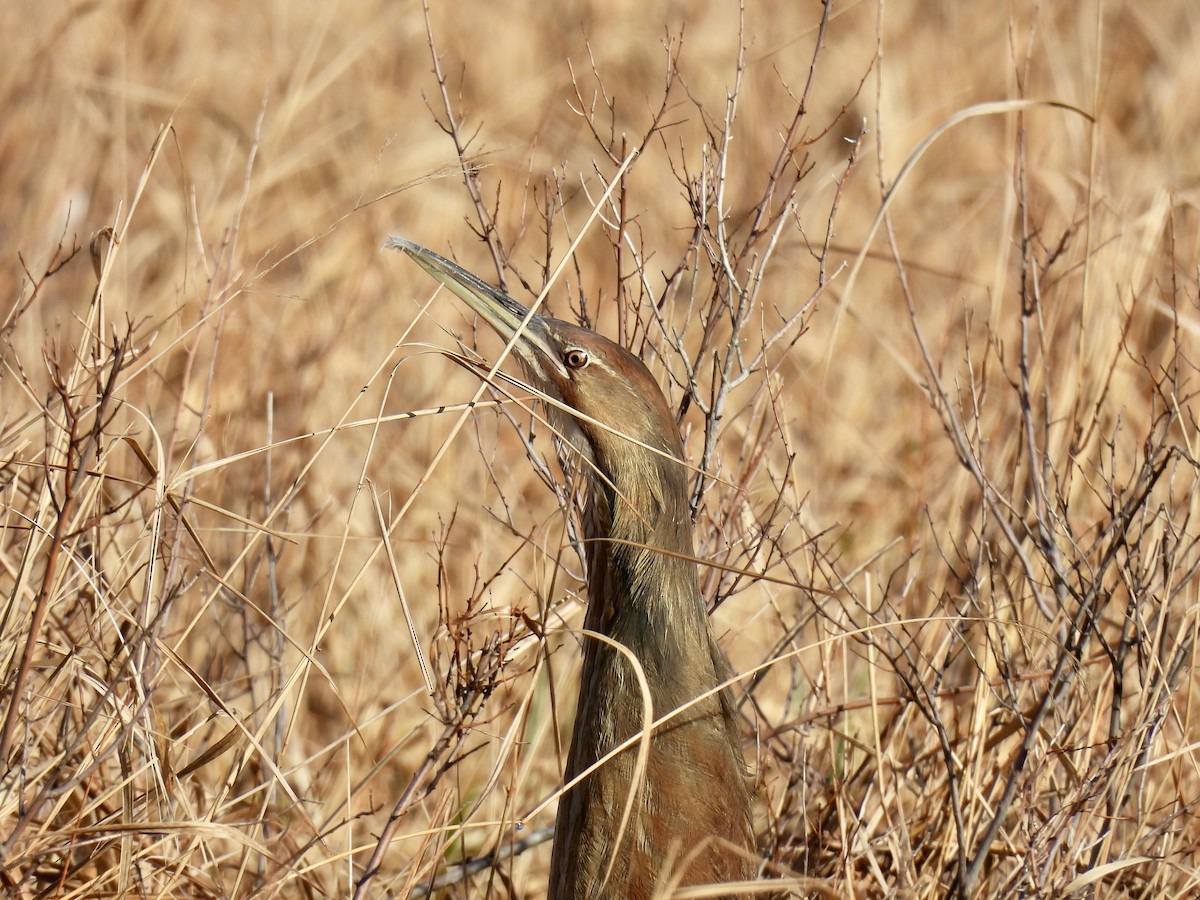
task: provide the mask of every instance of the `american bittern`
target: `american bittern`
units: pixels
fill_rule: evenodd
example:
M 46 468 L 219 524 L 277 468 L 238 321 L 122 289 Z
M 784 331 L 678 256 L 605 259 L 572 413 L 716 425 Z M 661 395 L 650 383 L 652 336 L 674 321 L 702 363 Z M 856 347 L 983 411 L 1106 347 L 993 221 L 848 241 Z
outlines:
M 714 690 L 727 678 L 726 662 L 716 642 L 699 591 L 682 443 L 676 422 L 650 372 L 634 354 L 590 330 L 537 314 L 443 257 L 405 239 L 392 236 L 387 245 L 403 251 L 470 306 L 506 340 L 521 332 L 513 347 L 532 386 L 547 398 L 551 424 L 581 452 L 591 473 L 584 527 L 588 568 L 588 605 L 584 627 L 626 647 L 639 662 L 650 692 L 654 719 L 685 708 L 653 731 L 644 767 L 640 766 L 637 743 L 616 755 L 566 792 L 559 802 L 551 867 L 551 898 L 642 898 L 681 885 L 709 884 L 754 877 L 751 799 L 729 689 Z M 647 726 L 641 686 L 629 659 L 605 640 L 586 638 L 575 725 L 565 773 L 569 781 Z

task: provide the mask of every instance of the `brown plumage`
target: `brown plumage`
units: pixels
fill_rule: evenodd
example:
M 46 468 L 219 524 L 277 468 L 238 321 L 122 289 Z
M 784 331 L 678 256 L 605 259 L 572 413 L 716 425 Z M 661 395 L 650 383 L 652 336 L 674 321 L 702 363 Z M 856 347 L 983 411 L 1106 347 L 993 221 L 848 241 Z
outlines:
M 657 384 L 642 362 L 624 348 L 585 328 L 536 314 L 528 319 L 513 348 L 533 386 L 559 405 L 547 404 L 553 424 L 587 459 L 591 475 L 585 523 L 589 583 L 585 627 L 625 646 L 642 665 L 655 720 L 707 693 L 726 680 L 727 670 L 699 593 L 682 444 L 676 423 Z M 753 878 L 756 871 L 750 797 L 735 714 L 726 688 L 678 713 L 653 731 L 642 779 L 638 779 L 639 744 L 621 752 L 564 794 L 559 803 L 551 868 L 551 898 L 647 898 L 674 885 L 696 885 Z M 573 778 L 646 725 L 642 689 L 629 659 L 605 641 L 586 637 L 579 700 L 565 778 Z M 402 250 L 473 308 L 507 341 L 516 333 L 529 311 L 506 295 L 442 257 L 403 238 L 392 237 L 387 246 Z M 635 800 L 624 829 L 620 828 L 630 796 Z

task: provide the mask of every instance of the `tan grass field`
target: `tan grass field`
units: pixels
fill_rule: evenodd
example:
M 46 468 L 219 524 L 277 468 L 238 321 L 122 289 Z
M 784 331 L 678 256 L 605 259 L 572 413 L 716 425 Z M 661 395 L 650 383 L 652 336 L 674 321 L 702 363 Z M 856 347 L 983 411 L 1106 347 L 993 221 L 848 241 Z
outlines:
M 795 897 L 1187 897 L 1200 893 L 1200 681 L 1195 670 L 1199 590 L 1200 16 L 1191 2 L 714 4 L 349 2 L 13 2 L 0 5 L 0 322 L 0 894 L 17 897 L 542 897 L 577 683 L 584 590 L 569 496 L 549 432 L 522 391 L 488 390 L 460 354 L 492 362 L 502 346 L 412 263 L 379 247 L 395 231 L 451 257 L 529 304 L 577 237 L 580 243 L 544 301 L 561 318 L 583 317 L 645 358 L 676 409 L 693 466 L 702 588 L 735 671 L 748 768 L 755 781 L 764 891 Z M 629 172 L 600 200 L 633 149 Z

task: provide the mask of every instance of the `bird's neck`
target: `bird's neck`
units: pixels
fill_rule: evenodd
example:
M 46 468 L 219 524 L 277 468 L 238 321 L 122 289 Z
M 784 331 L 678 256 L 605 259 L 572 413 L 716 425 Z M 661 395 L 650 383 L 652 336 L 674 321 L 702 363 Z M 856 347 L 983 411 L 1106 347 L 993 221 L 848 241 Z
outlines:
M 693 527 L 687 500 L 686 470 L 676 461 L 649 454 L 633 463 L 608 467 L 604 478 L 593 479 L 586 532 L 589 539 L 589 608 L 585 627 L 611 636 L 632 649 L 646 667 L 667 666 L 707 646 L 710 637 L 706 608 L 699 594 L 698 573 L 693 550 Z
M 728 689 L 716 690 L 727 678 L 726 664 L 713 636 L 699 591 L 685 473 L 680 464 L 662 459 L 662 469 L 604 470 L 609 478 L 593 480 L 587 527 L 589 537 L 589 604 L 585 625 L 623 646 L 621 653 L 607 641 L 586 639 L 577 714 L 565 777 L 573 779 L 652 721 L 672 716 L 653 731 L 644 769 L 639 769 L 636 747 L 619 753 L 566 793 L 558 810 L 550 895 L 557 900 L 580 897 L 647 897 L 669 876 L 688 886 L 751 877 L 750 853 L 728 851 L 729 844 L 752 850 L 754 845 L 750 803 L 733 704 Z M 665 864 L 684 856 L 689 862 L 673 876 Z M 650 694 L 650 710 L 644 708 L 643 684 Z M 633 797 L 632 817 L 626 821 L 626 802 Z

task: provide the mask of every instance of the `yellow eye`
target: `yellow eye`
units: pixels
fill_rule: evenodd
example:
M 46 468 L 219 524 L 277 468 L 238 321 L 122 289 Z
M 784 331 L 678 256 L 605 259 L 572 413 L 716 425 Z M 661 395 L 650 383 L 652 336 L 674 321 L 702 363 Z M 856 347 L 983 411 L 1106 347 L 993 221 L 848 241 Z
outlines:
M 568 349 L 564 352 L 563 359 L 566 366 L 572 369 L 581 369 L 588 365 L 590 358 L 587 352 L 583 348 L 574 347 Z

